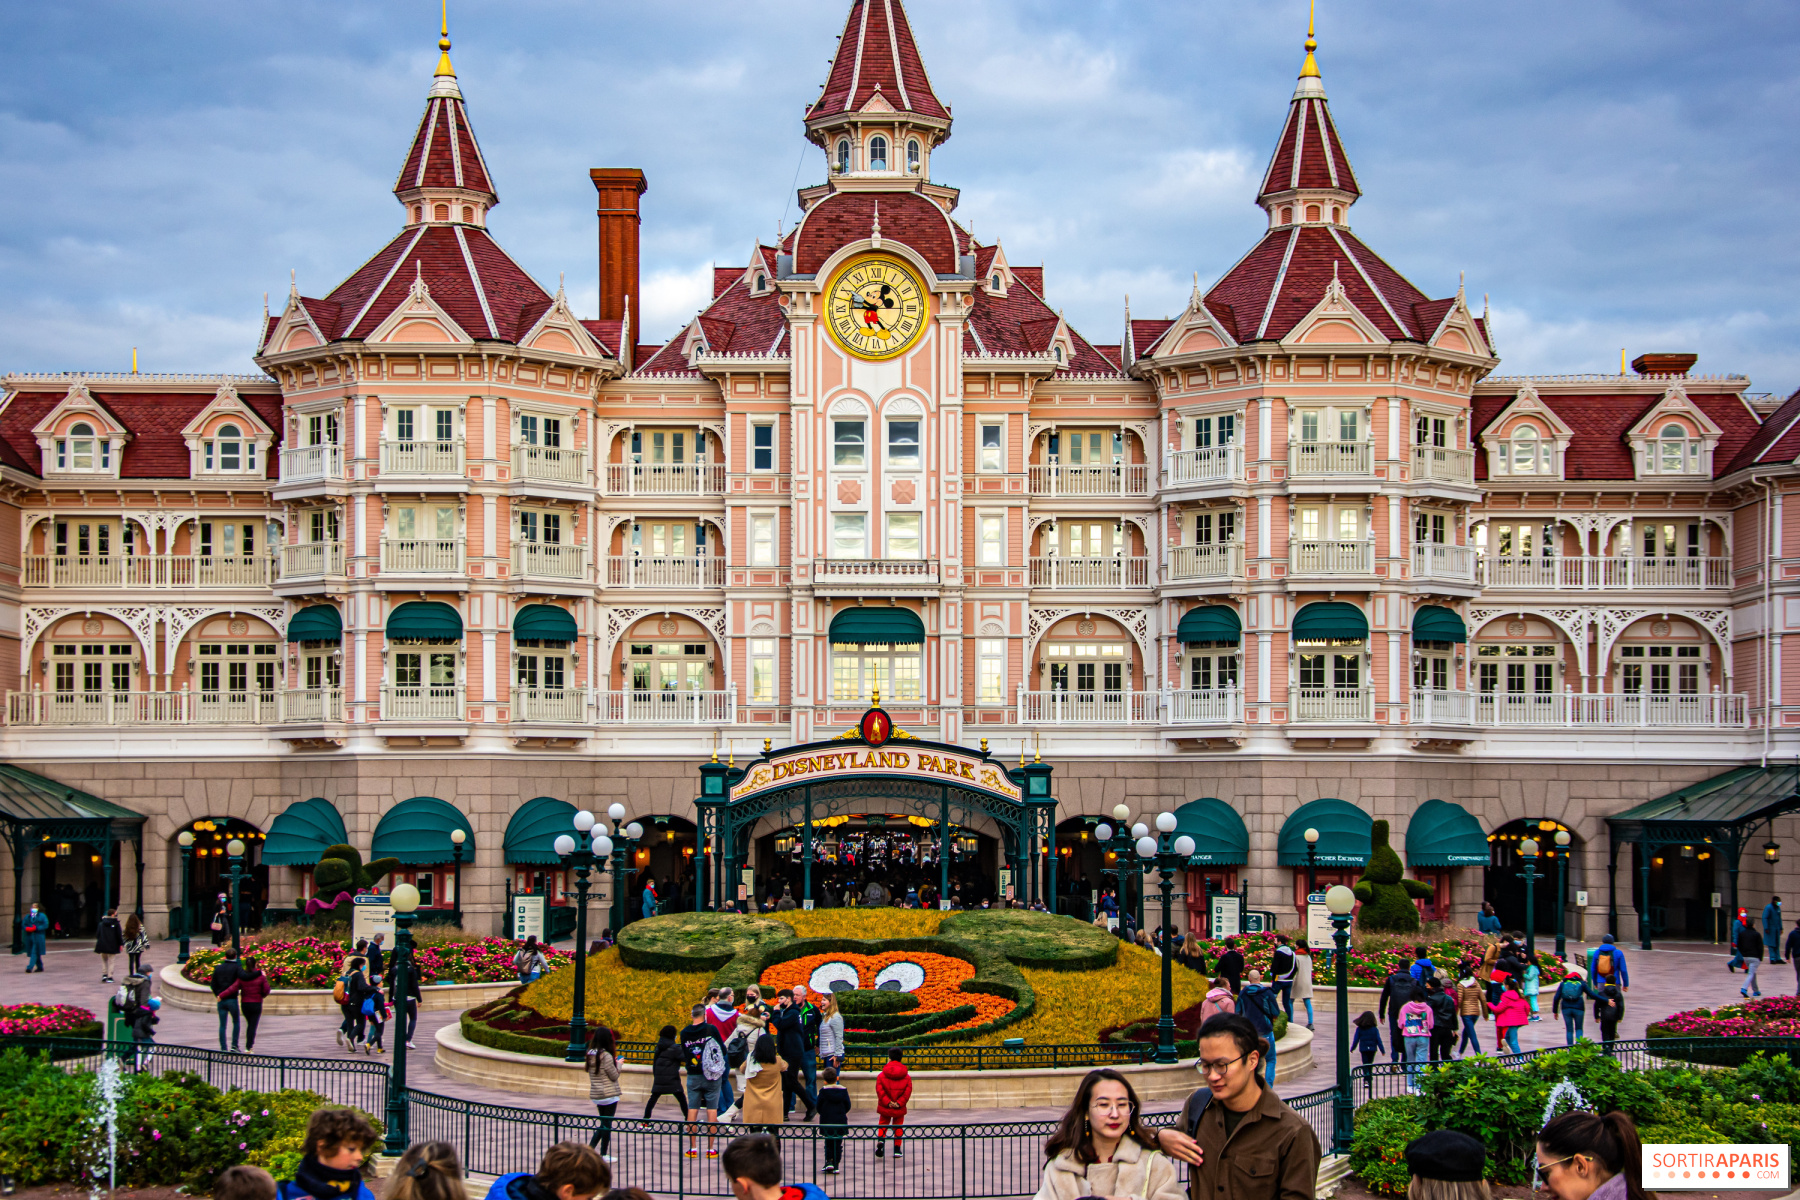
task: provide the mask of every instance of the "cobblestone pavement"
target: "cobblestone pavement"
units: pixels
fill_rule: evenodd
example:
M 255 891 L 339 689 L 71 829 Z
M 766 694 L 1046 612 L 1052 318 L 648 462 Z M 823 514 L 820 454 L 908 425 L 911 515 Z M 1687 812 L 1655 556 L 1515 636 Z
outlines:
M 1674 1011 L 1736 999 L 1745 975 L 1724 970 L 1729 951 L 1718 945 L 1671 942 L 1645 953 L 1634 946 L 1625 946 L 1631 980 L 1620 1037 L 1638 1038 L 1650 1023 Z M 99 959 L 87 941 L 53 942 L 43 974 L 25 974 L 23 955 L 0 964 L 0 1004 L 31 1002 L 74 1003 L 101 1013 L 114 987 L 100 982 Z M 457 1020 L 456 1012 L 420 1013 L 415 1052 L 409 1059 L 409 1075 L 414 1087 L 457 1097 L 542 1110 L 591 1115 L 591 1106 L 577 1099 L 495 1092 L 440 1076 L 431 1061 L 436 1030 Z M 258 1053 L 329 1058 L 349 1057 L 334 1041 L 335 1016 L 273 1017 L 263 1021 L 256 1048 Z M 1281 1087 L 1283 1094 L 1300 1094 L 1332 1086 L 1335 1069 L 1335 1016 L 1327 1010 L 1317 1013 L 1313 1070 Z M 186 1012 L 165 1007 L 156 1038 L 158 1042 L 217 1047 L 217 1019 L 211 1014 Z M 1026 1109 L 918 1112 L 916 1124 L 944 1124 L 1060 1117 L 1060 1109 Z M 1526 1050 L 1562 1045 L 1563 1023 L 1550 1017 L 1546 1000 L 1543 1020 L 1522 1030 L 1521 1043 Z M 1763 963 L 1760 980 L 1765 994 L 1791 994 L 1796 984 L 1793 966 Z M 158 942 L 147 956 L 151 974 L 174 960 L 176 944 Z M 1484 1021 L 1481 1031 L 1483 1047 L 1493 1048 L 1493 1024 Z M 873 1122 L 873 1113 L 855 1113 L 852 1121 Z M 1571 957 L 1592 945 L 1570 943 Z M 1597 1036 L 1590 1013 L 1587 1031 Z

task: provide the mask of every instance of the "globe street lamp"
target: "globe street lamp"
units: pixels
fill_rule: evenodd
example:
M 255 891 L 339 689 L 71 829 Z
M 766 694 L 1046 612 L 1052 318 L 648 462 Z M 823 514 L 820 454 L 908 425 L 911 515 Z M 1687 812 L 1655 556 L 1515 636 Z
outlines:
M 1144 909 L 1147 865 L 1140 859 L 1133 859 L 1132 868 L 1137 881 L 1135 907 L 1135 922 L 1138 930 L 1145 930 L 1146 922 Z M 1134 845 L 1150 834 L 1149 826 L 1140 821 L 1133 825 L 1130 832 L 1132 841 Z
M 460 872 L 463 860 L 464 847 L 467 837 L 466 831 L 460 828 L 451 830 L 450 837 L 452 845 L 454 870 L 453 881 L 453 905 L 457 929 L 462 927 Z
M 1522 873 L 1525 884 L 1525 922 L 1527 962 L 1535 962 L 1535 930 L 1534 885 L 1536 880 L 1541 877 L 1537 869 L 1539 845 L 1535 839 L 1525 838 L 1519 844 L 1519 853 L 1525 864 Z
M 1566 873 L 1572 838 L 1568 830 L 1558 830 L 1554 836 L 1557 864 L 1556 954 L 1559 960 L 1564 958 L 1566 950 L 1565 930 L 1566 908 Z
M 196 838 L 191 830 L 183 830 L 177 837 L 182 864 L 181 881 L 181 907 L 179 913 L 179 942 L 178 963 L 186 963 L 190 955 L 190 920 L 189 911 L 190 899 L 191 859 Z
M 394 912 L 396 943 L 391 965 L 393 980 L 388 999 L 393 1003 L 400 1028 L 396 1037 L 389 1080 L 385 1142 L 388 1155 L 402 1155 L 410 1143 L 409 1108 L 407 1093 L 407 1046 L 404 1014 L 411 988 L 413 942 L 411 929 L 421 897 L 417 888 L 409 883 L 399 883 L 391 889 L 389 900 Z
M 624 897 L 624 875 L 626 860 L 625 829 L 622 823 L 627 815 L 624 804 L 614 803 L 608 808 L 608 815 L 613 823 L 613 830 L 618 836 L 610 865 L 613 877 L 611 913 L 608 926 L 615 934 L 623 928 L 629 918 Z
M 240 888 L 243 871 L 243 863 L 246 847 L 242 840 L 234 838 L 227 842 L 226 850 L 230 860 L 229 870 L 230 886 L 230 915 L 232 942 L 234 957 L 241 957 L 240 934 Z
M 1354 1130 L 1354 1105 L 1350 1087 L 1350 1042 L 1348 1006 L 1348 969 L 1349 925 L 1356 902 L 1354 892 L 1340 883 L 1327 890 L 1325 901 L 1332 922 L 1335 951 L 1337 1042 L 1336 1086 L 1333 1103 L 1334 1121 L 1334 1152 L 1347 1155 L 1351 1147 Z
M 570 1062 L 584 1062 L 586 1054 L 585 1004 L 586 944 L 586 916 L 589 874 L 598 862 L 604 862 L 613 852 L 612 840 L 603 834 L 596 835 L 589 844 L 587 835 L 597 824 L 592 813 L 582 809 L 575 814 L 572 824 L 580 835 L 581 848 L 577 850 L 577 839 L 565 833 L 555 840 L 554 848 L 565 869 L 573 869 L 577 876 L 577 918 L 573 1014 L 570 1023 L 570 1040 L 564 1059 Z
M 1316 855 L 1320 832 L 1315 828 L 1308 827 L 1304 832 L 1307 849 L 1307 893 L 1308 897 L 1316 893 L 1317 889 L 1316 868 Z
M 1158 1024 L 1158 1041 L 1155 1057 L 1156 1063 L 1171 1064 L 1179 1062 L 1175 1047 L 1175 1027 L 1173 1019 L 1172 967 L 1174 946 L 1171 905 L 1174 894 L 1174 879 L 1177 868 L 1188 860 L 1195 851 L 1195 841 L 1188 835 L 1174 836 L 1178 823 L 1173 813 L 1164 812 L 1155 817 L 1159 837 L 1141 836 L 1136 843 L 1137 857 L 1147 865 L 1153 858 L 1161 876 L 1162 921 L 1161 1006 Z

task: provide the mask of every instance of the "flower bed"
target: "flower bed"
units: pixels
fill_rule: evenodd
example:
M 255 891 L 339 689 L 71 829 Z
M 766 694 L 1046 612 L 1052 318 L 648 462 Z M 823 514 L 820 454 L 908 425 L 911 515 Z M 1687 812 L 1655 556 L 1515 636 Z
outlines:
M 1673 1014 L 1649 1026 L 1646 1032 L 1647 1039 L 1717 1038 L 1722 1039 L 1758 1038 L 1800 1038 L 1800 996 L 1772 996 L 1711 1008 L 1699 1008 Z M 1746 1056 L 1727 1047 L 1688 1050 L 1673 1056 L 1716 1065 L 1735 1065 Z
M 1424 943 L 1433 962 L 1441 968 L 1455 968 L 1466 956 L 1480 957 L 1483 945 L 1473 937 L 1397 943 L 1390 948 L 1357 949 L 1354 931 L 1349 958 L 1349 985 L 1356 987 L 1380 987 L 1392 971 L 1413 961 L 1412 945 Z M 1251 968 L 1268 972 L 1276 940 L 1275 933 L 1248 933 L 1235 936 L 1238 948 L 1246 960 L 1246 974 Z M 1193 944 L 1205 955 L 1207 972 L 1212 971 L 1223 948 L 1220 940 L 1196 939 Z M 1545 973 L 1545 982 L 1561 978 L 1561 964 L 1552 952 L 1539 952 L 1538 957 L 1540 971 Z M 1326 981 L 1320 963 L 1321 947 L 1312 947 L 1315 963 L 1315 987 Z M 1393 940 L 1384 936 L 1382 942 Z
M 523 943 L 492 937 L 470 942 L 456 942 L 414 948 L 414 957 L 423 983 L 494 983 L 517 979 L 512 957 Z M 246 957 L 254 957 L 276 989 L 330 989 L 342 971 L 350 950 L 345 944 L 311 937 L 296 940 L 268 942 L 245 950 Z M 225 953 L 222 949 L 195 952 L 183 968 L 182 977 L 194 983 L 206 983 Z M 570 960 L 569 952 L 542 947 L 552 968 Z
M 1079 972 L 1040 968 L 1021 968 L 1037 999 L 1035 1012 L 1011 1026 L 965 1039 L 972 1044 L 1000 1045 L 1007 1038 L 1021 1037 L 1032 1044 L 1091 1045 L 1101 1042 L 1103 1031 L 1146 1018 L 1155 1018 L 1160 1012 L 1161 958 L 1151 951 L 1121 943 L 1114 965 L 1099 971 Z M 1208 982 L 1197 973 L 1178 966 L 1172 972 L 1173 1004 L 1176 1012 L 1198 1005 L 1204 998 Z
M 876 990 L 878 980 L 890 967 L 902 972 L 915 969 L 921 981 L 899 995 L 908 995 L 917 1002 L 903 1013 L 883 1015 L 847 1015 L 845 1035 L 848 1043 L 897 1044 L 922 1033 L 955 1031 L 987 1025 L 1018 1007 L 1011 998 L 962 990 L 963 983 L 976 977 L 976 965 L 964 959 L 925 951 L 887 951 L 871 955 L 837 952 L 819 954 L 783 961 L 765 969 L 759 981 L 765 993 L 804 984 L 821 993 L 831 987 L 819 976 L 857 977 L 857 990 Z
M 101 1030 L 100 1022 L 93 1012 L 73 1005 L 55 1004 L 51 1005 L 23 1004 L 11 1006 L 0 1006 L 0 1035 L 80 1037 L 99 1037 Z

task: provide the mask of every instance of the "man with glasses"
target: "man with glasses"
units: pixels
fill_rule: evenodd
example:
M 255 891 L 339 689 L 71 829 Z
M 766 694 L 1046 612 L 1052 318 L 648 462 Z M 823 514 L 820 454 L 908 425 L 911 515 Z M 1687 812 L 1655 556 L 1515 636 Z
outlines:
M 1321 1148 L 1310 1125 L 1277 1097 L 1272 1086 L 1265 1082 L 1263 1064 L 1269 1047 L 1248 1020 L 1238 1015 L 1218 1014 L 1208 1019 L 1199 1029 L 1197 1065 L 1205 1085 L 1191 1095 L 1184 1105 L 1178 1126 L 1157 1132 L 1161 1150 L 1190 1164 L 1189 1192 L 1193 1200 L 1314 1200 Z

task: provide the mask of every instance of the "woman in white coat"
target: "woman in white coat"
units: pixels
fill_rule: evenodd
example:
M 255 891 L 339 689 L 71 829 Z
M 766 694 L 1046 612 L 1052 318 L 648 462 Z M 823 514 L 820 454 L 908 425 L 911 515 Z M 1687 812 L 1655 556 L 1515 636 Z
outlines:
M 1293 983 L 1292 996 L 1295 1002 L 1304 1002 L 1306 1014 L 1306 1028 L 1311 1031 L 1314 1027 L 1313 988 L 1313 960 L 1307 940 L 1303 938 L 1295 942 L 1295 974 Z
M 1084 1197 L 1100 1197 L 1106 1200 L 1185 1200 L 1186 1194 L 1173 1161 L 1156 1148 L 1156 1139 L 1139 1126 L 1140 1102 L 1125 1077 L 1116 1070 L 1105 1068 L 1091 1071 L 1084 1079 L 1072 1104 L 1044 1147 L 1049 1160 L 1035 1200 L 1079 1200 Z

